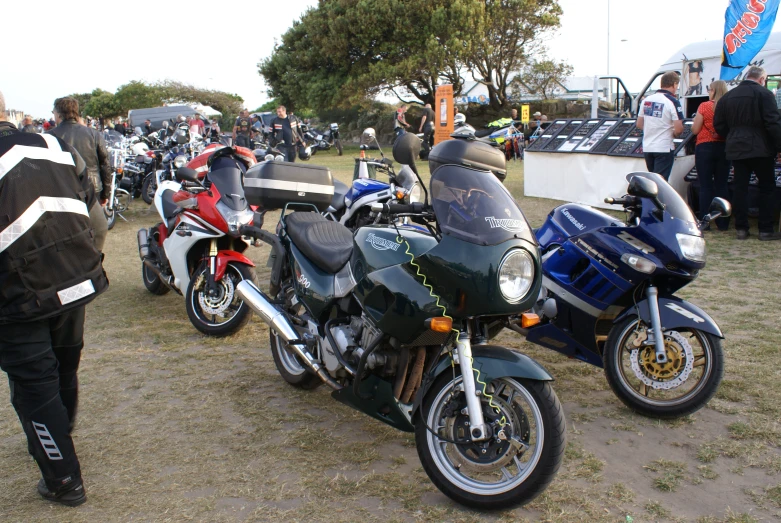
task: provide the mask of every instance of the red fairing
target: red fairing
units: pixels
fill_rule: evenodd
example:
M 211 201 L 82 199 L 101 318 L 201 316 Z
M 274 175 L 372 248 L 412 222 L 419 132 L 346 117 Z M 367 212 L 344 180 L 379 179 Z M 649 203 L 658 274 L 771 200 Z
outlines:
M 195 170 L 198 174 L 199 178 L 203 178 L 208 170 L 207 162 L 211 154 L 217 150 L 226 147 L 221 144 L 210 144 L 201 153 L 186 164 L 187 167 Z M 248 168 L 256 164 L 256 160 L 251 150 L 244 147 L 236 146 L 234 148 L 238 156 L 244 161 Z
M 235 262 L 248 265 L 254 268 L 255 264 L 251 260 L 242 254 L 235 251 L 224 250 L 218 252 L 216 259 L 215 270 L 215 275 L 214 277 L 215 281 L 220 281 L 224 275 L 228 265 L 231 262 Z
M 211 225 L 228 235 L 229 229 L 227 223 L 217 209 L 215 204 L 221 199 L 221 194 L 215 185 L 212 185 L 210 190 L 202 192 L 197 195 L 198 203 L 198 209 L 190 212 L 192 212 Z

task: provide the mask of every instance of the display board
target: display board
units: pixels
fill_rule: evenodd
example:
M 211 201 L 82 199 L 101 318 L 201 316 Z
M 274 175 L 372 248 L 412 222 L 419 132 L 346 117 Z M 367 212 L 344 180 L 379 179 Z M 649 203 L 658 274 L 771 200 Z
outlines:
M 557 152 L 562 145 L 570 139 L 581 126 L 585 120 L 570 120 L 558 134 L 558 135 L 540 150 L 547 152 Z
M 675 147 L 674 153 L 677 154 L 694 138 L 694 136 L 691 130 L 693 125 L 693 120 L 684 120 L 683 122 L 684 130 L 681 136 L 673 140 Z
M 589 151 L 592 154 L 607 154 L 614 146 L 625 138 L 631 130 L 635 128 L 636 119 L 619 120 L 619 122 Z
M 436 93 L 436 104 L 435 133 L 434 131 L 435 145 L 450 139 L 454 129 L 453 117 L 454 111 L 453 87 L 449 84 L 437 86 Z
M 593 126 L 589 134 L 584 137 L 584 138 L 575 149 L 575 152 L 586 153 L 591 152 L 615 127 L 619 122 L 619 120 L 616 119 L 612 120 L 603 120 L 597 125 Z
M 555 120 L 542 132 L 544 134 L 531 143 L 527 150 L 532 151 L 540 151 L 550 143 L 567 125 L 570 120 Z
M 565 141 L 561 144 L 557 150 L 559 152 L 572 152 L 580 145 L 584 138 L 590 135 L 593 131 L 596 128 L 604 121 L 600 119 L 594 119 L 592 120 L 587 120 Z

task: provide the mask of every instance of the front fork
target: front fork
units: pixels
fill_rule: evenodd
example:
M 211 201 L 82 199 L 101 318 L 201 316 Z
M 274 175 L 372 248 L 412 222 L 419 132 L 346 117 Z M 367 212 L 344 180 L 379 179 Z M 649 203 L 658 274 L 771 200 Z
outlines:
M 484 420 L 480 396 L 482 392 L 477 389 L 473 366 L 473 361 L 470 336 L 468 332 L 462 332 L 456 344 L 455 353 L 456 359 L 461 368 L 462 382 L 467 405 L 470 427 L 470 435 L 473 441 L 482 441 L 488 438 L 487 429 Z
M 216 261 L 218 252 L 217 241 L 216 239 L 212 239 L 210 243 L 209 260 L 209 271 L 206 283 L 206 293 L 211 296 L 216 292 L 215 278 L 216 268 Z
M 666 363 L 667 361 L 664 338 L 662 330 L 658 299 L 658 291 L 657 287 L 650 285 L 646 290 L 646 295 L 648 302 L 651 325 L 651 329 L 653 334 L 655 347 L 656 359 L 657 363 Z

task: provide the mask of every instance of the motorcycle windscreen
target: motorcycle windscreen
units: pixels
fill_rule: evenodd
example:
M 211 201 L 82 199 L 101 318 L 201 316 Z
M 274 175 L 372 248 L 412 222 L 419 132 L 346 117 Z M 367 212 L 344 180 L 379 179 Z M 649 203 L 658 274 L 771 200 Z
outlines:
M 666 210 L 673 218 L 696 224 L 697 221 L 688 205 L 673 187 L 659 174 L 647 172 L 630 173 L 626 178 L 629 183 L 633 177 L 640 177 L 648 179 L 656 183 L 658 187 L 658 198 L 665 206 Z
M 530 229 L 525 217 L 512 196 L 496 177 L 492 173 L 455 165 L 445 165 L 436 169 L 431 177 L 430 188 L 432 204 L 441 233 L 451 235 L 464 241 L 480 245 L 496 245 L 514 238 L 527 238 L 530 234 Z

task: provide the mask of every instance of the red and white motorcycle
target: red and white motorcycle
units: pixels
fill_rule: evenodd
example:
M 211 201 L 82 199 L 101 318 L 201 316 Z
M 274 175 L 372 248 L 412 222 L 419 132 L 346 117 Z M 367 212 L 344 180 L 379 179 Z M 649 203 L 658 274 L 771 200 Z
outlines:
M 139 229 L 138 234 L 139 253 L 142 261 L 142 278 L 147 289 L 154 294 L 161 295 L 173 290 L 185 296 L 188 317 L 196 329 L 208 335 L 223 336 L 236 332 L 249 321 L 251 310 L 236 294 L 237 284 L 244 280 L 255 282 L 254 263 L 243 254 L 249 245 L 242 237 L 239 231 L 242 226 L 262 222 L 262 217 L 256 214 L 248 204 L 244 194 L 243 179 L 245 170 L 256 162 L 253 156 L 243 154 L 230 147 L 210 151 L 205 176 L 191 167 L 178 168 L 176 175 L 177 181 L 162 181 L 155 192 L 154 203 L 163 221 L 148 229 Z

